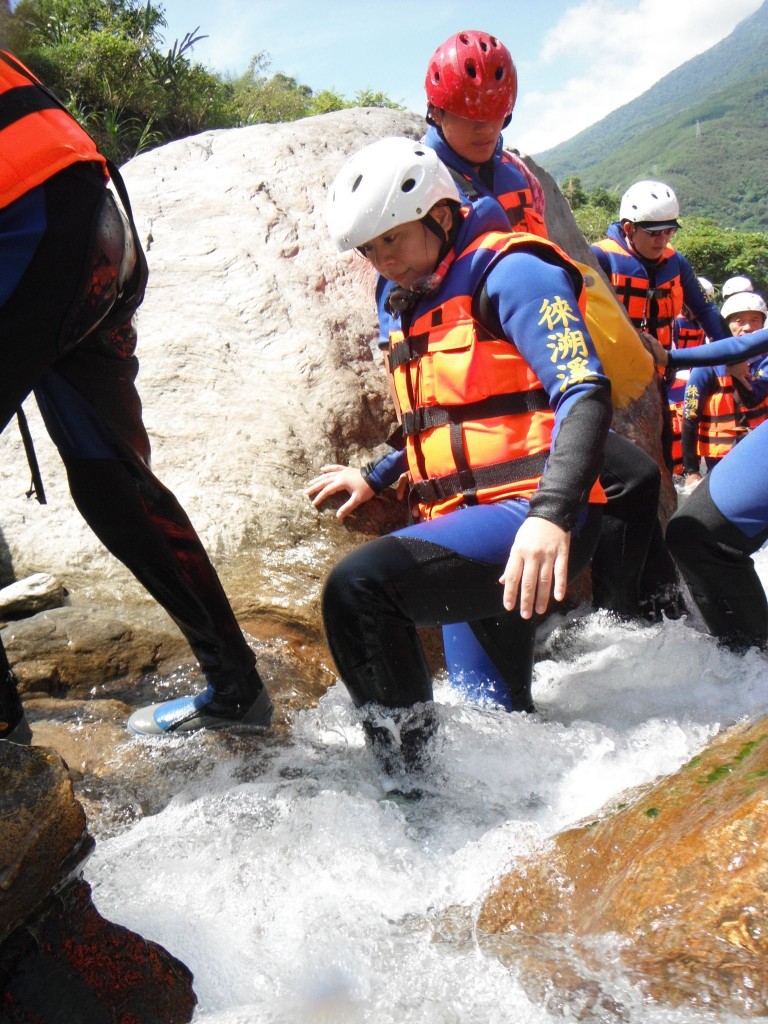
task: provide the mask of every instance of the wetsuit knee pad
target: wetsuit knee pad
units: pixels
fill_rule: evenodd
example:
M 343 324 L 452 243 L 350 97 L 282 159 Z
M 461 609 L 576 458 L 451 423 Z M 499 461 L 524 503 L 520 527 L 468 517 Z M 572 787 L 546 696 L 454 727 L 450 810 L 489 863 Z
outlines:
M 604 450 L 604 467 L 599 479 L 604 488 L 609 503 L 615 506 L 624 499 L 633 505 L 646 504 L 652 507 L 655 513 L 661 486 L 661 472 L 659 466 L 651 456 L 637 445 L 620 435 L 610 431 Z
M 360 546 L 342 559 L 331 571 L 324 587 L 322 603 L 325 612 L 340 606 L 351 606 L 356 609 L 361 599 L 378 591 L 383 594 L 392 580 L 411 574 L 438 546 L 430 543 L 412 539 L 402 539 L 386 536 Z M 420 560 L 419 554 L 423 546 L 423 556 Z

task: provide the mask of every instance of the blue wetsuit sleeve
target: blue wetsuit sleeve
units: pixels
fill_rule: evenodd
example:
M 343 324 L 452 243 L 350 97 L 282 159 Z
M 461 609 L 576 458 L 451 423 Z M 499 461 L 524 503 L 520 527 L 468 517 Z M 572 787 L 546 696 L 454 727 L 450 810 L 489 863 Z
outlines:
M 701 366 L 712 366 L 737 362 L 750 359 L 768 352 L 768 328 L 738 337 L 729 337 L 707 344 L 668 352 L 668 366 L 677 369 Z
M 377 494 L 397 481 L 408 468 L 406 450 L 396 450 L 386 453 L 378 459 L 366 464 L 361 470 L 364 479 L 373 490 Z
M 763 360 L 755 370 L 751 377 L 752 391 L 745 397 L 744 393 L 740 391 L 742 398 L 750 408 L 759 404 L 768 396 L 768 360 Z
M 683 291 L 683 300 L 697 322 L 702 327 L 709 338 L 713 340 L 730 337 L 730 331 L 727 324 L 714 304 L 706 298 L 690 264 L 683 256 L 677 253 L 680 267 L 680 278 Z
M 610 382 L 604 373 L 578 305 L 571 275 L 562 265 L 546 262 L 532 253 L 516 250 L 503 258 L 494 267 L 486 280 L 486 294 L 506 338 L 515 345 L 547 391 L 555 417 L 552 446 L 545 473 L 530 503 L 530 514 L 548 519 L 565 529 L 571 529 L 602 467 L 602 454 L 611 419 Z
M 393 329 L 399 328 L 399 319 L 395 319 L 386 309 L 386 300 L 395 283 L 379 275 L 377 282 L 375 294 L 379 329 L 378 347 L 384 351 L 388 346 L 390 333 Z

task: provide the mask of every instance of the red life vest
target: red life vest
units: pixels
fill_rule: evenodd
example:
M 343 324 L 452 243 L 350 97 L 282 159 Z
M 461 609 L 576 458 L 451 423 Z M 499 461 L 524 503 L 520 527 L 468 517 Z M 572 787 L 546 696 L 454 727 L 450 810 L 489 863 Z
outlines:
M 547 392 L 530 366 L 509 339 L 496 337 L 473 316 L 473 299 L 492 263 L 521 243 L 530 251 L 533 243 L 555 250 L 573 277 L 583 315 L 584 291 L 580 273 L 555 245 L 532 235 L 491 232 L 476 239 L 457 257 L 452 272 L 467 275 L 460 283 L 460 293 L 436 302 L 402 331 L 391 332 L 389 357 L 395 391 L 400 410 L 413 489 L 412 496 L 421 518 L 430 519 L 447 513 L 463 504 L 487 503 L 516 497 L 530 498 L 538 486 L 550 448 L 554 417 Z M 596 483 L 591 500 L 604 501 L 602 490 Z
M 0 208 L 4 207 L 66 168 L 78 162 L 96 162 L 106 169 L 106 162 L 93 141 L 79 125 L 44 89 L 30 72 L 8 52 L 0 50 Z
M 753 430 L 768 418 L 768 398 L 765 398 L 757 405 L 753 407 L 744 407 L 743 412 L 748 430 Z

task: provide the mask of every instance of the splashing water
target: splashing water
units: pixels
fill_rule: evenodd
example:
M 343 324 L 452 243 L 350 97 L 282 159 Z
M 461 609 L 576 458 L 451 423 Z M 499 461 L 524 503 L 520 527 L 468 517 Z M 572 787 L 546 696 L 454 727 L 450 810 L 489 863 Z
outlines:
M 681 621 L 643 628 L 595 612 L 580 619 L 560 618 L 540 641 L 533 694 L 541 714 L 527 716 L 468 705 L 442 680 L 435 685 L 441 725 L 438 753 L 420 801 L 387 796 L 368 756 L 358 718 L 341 683 L 332 687 L 316 707 L 295 715 L 289 741 L 258 748 L 256 767 L 244 753 L 184 781 L 163 810 L 100 842 L 85 871 L 98 909 L 106 917 L 160 943 L 192 969 L 199 1002 L 194 1024 L 547 1024 L 564 1018 L 528 1000 L 513 971 L 479 950 L 473 938 L 473 919 L 488 888 L 519 854 L 546 855 L 549 836 L 593 813 L 624 790 L 674 771 L 707 744 L 723 726 L 768 711 L 765 657 L 755 650 L 736 657 Z M 605 986 L 621 1004 L 628 1024 L 725 1024 L 733 1018 L 650 1006 L 620 975 L 617 963 L 607 963 Z M 160 741 L 165 757 L 178 750 L 193 765 L 202 737 Z M 768 551 L 755 558 L 763 581 L 768 575 Z

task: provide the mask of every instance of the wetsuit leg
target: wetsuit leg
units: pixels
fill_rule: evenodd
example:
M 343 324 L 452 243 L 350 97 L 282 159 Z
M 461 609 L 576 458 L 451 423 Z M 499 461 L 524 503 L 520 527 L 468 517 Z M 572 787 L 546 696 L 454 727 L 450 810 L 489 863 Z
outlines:
M 730 452 L 697 487 L 671 519 L 667 529 L 667 542 L 707 626 L 713 635 L 735 650 L 743 650 L 752 645 L 765 646 L 768 641 L 768 601 L 751 557 L 768 538 L 768 432 L 764 423 Z
M 509 711 L 535 711 L 530 692 L 530 685 L 523 681 L 532 679 L 534 644 L 526 623 L 518 617 L 510 617 L 505 614 L 501 621 L 494 623 L 496 628 L 487 629 L 482 620 L 471 623 L 455 623 L 441 627 L 447 668 L 452 686 L 473 702 L 500 706 Z M 497 666 L 504 665 L 504 673 Z M 506 645 L 499 649 L 502 642 Z
M 603 608 L 623 616 L 641 615 L 643 604 L 652 597 L 671 589 L 678 590 L 677 577 L 673 561 L 666 549 L 658 519 L 658 506 L 660 487 L 660 471 L 654 460 L 643 450 L 612 430 L 608 436 L 605 448 L 604 468 L 599 478 L 608 499 L 603 515 L 600 537 L 592 562 L 593 600 L 595 607 Z
M 531 693 L 534 663 L 535 631 L 529 620 L 523 620 L 517 615 L 504 612 L 501 616 L 442 626 L 444 649 L 451 684 L 469 699 L 481 704 L 496 704 L 511 712 L 518 711 L 532 712 L 536 710 Z M 569 580 L 573 579 L 587 566 L 589 546 L 582 543 L 573 546 L 569 563 Z M 593 539 L 598 529 L 593 522 L 590 526 Z
M 74 300 L 94 277 L 93 223 L 104 202 L 104 182 L 91 167 L 79 166 L 59 174 L 45 185 L 46 229 L 26 271 L 9 299 L 0 308 L 0 339 L 5 370 L 0 387 L 0 424 L 4 425 L 32 388 L 37 388 L 46 422 L 65 462 L 73 497 L 83 516 L 100 539 L 125 564 L 181 627 L 222 705 L 249 706 L 262 689 L 254 657 L 239 628 L 217 576 L 191 524 L 173 495 L 154 477 L 149 466 L 149 444 L 141 417 L 141 405 L 134 383 L 138 367 L 133 351 L 136 343 L 128 309 L 124 324 L 110 314 L 111 329 L 97 328 L 73 349 L 67 351 L 67 327 L 73 322 Z M 75 317 L 79 336 L 83 320 Z
M 329 645 L 342 678 L 356 706 L 374 702 L 395 709 L 432 699 L 432 683 L 417 632 L 418 626 L 439 626 L 454 622 L 482 622 L 483 636 L 500 660 L 513 637 L 532 646 L 535 628 L 532 620 L 521 620 L 517 611 L 505 612 L 501 606 L 502 590 L 499 581 L 517 530 L 527 511 L 526 502 L 504 502 L 499 504 L 474 506 L 365 544 L 343 559 L 330 574 L 323 594 L 323 613 Z M 572 572 L 576 572 L 592 556 L 600 513 L 593 508 L 584 527 L 572 536 L 571 553 Z M 532 657 L 512 655 L 509 663 L 528 672 L 532 666 Z M 508 680 L 512 693 L 530 686 L 530 677 Z M 506 631 L 512 618 L 517 621 L 513 634 Z
M 132 352 L 134 338 L 130 326 L 106 333 L 96 332 L 65 357 L 43 379 L 36 392 L 46 425 L 63 459 L 75 505 L 98 538 L 126 566 L 175 621 L 190 644 L 209 682 L 220 692 L 244 690 L 239 700 L 251 702 L 259 688 L 254 656 L 243 637 L 217 575 L 189 519 L 174 496 L 150 470 L 150 445 L 141 417 L 141 403 L 134 383 L 139 364 Z

